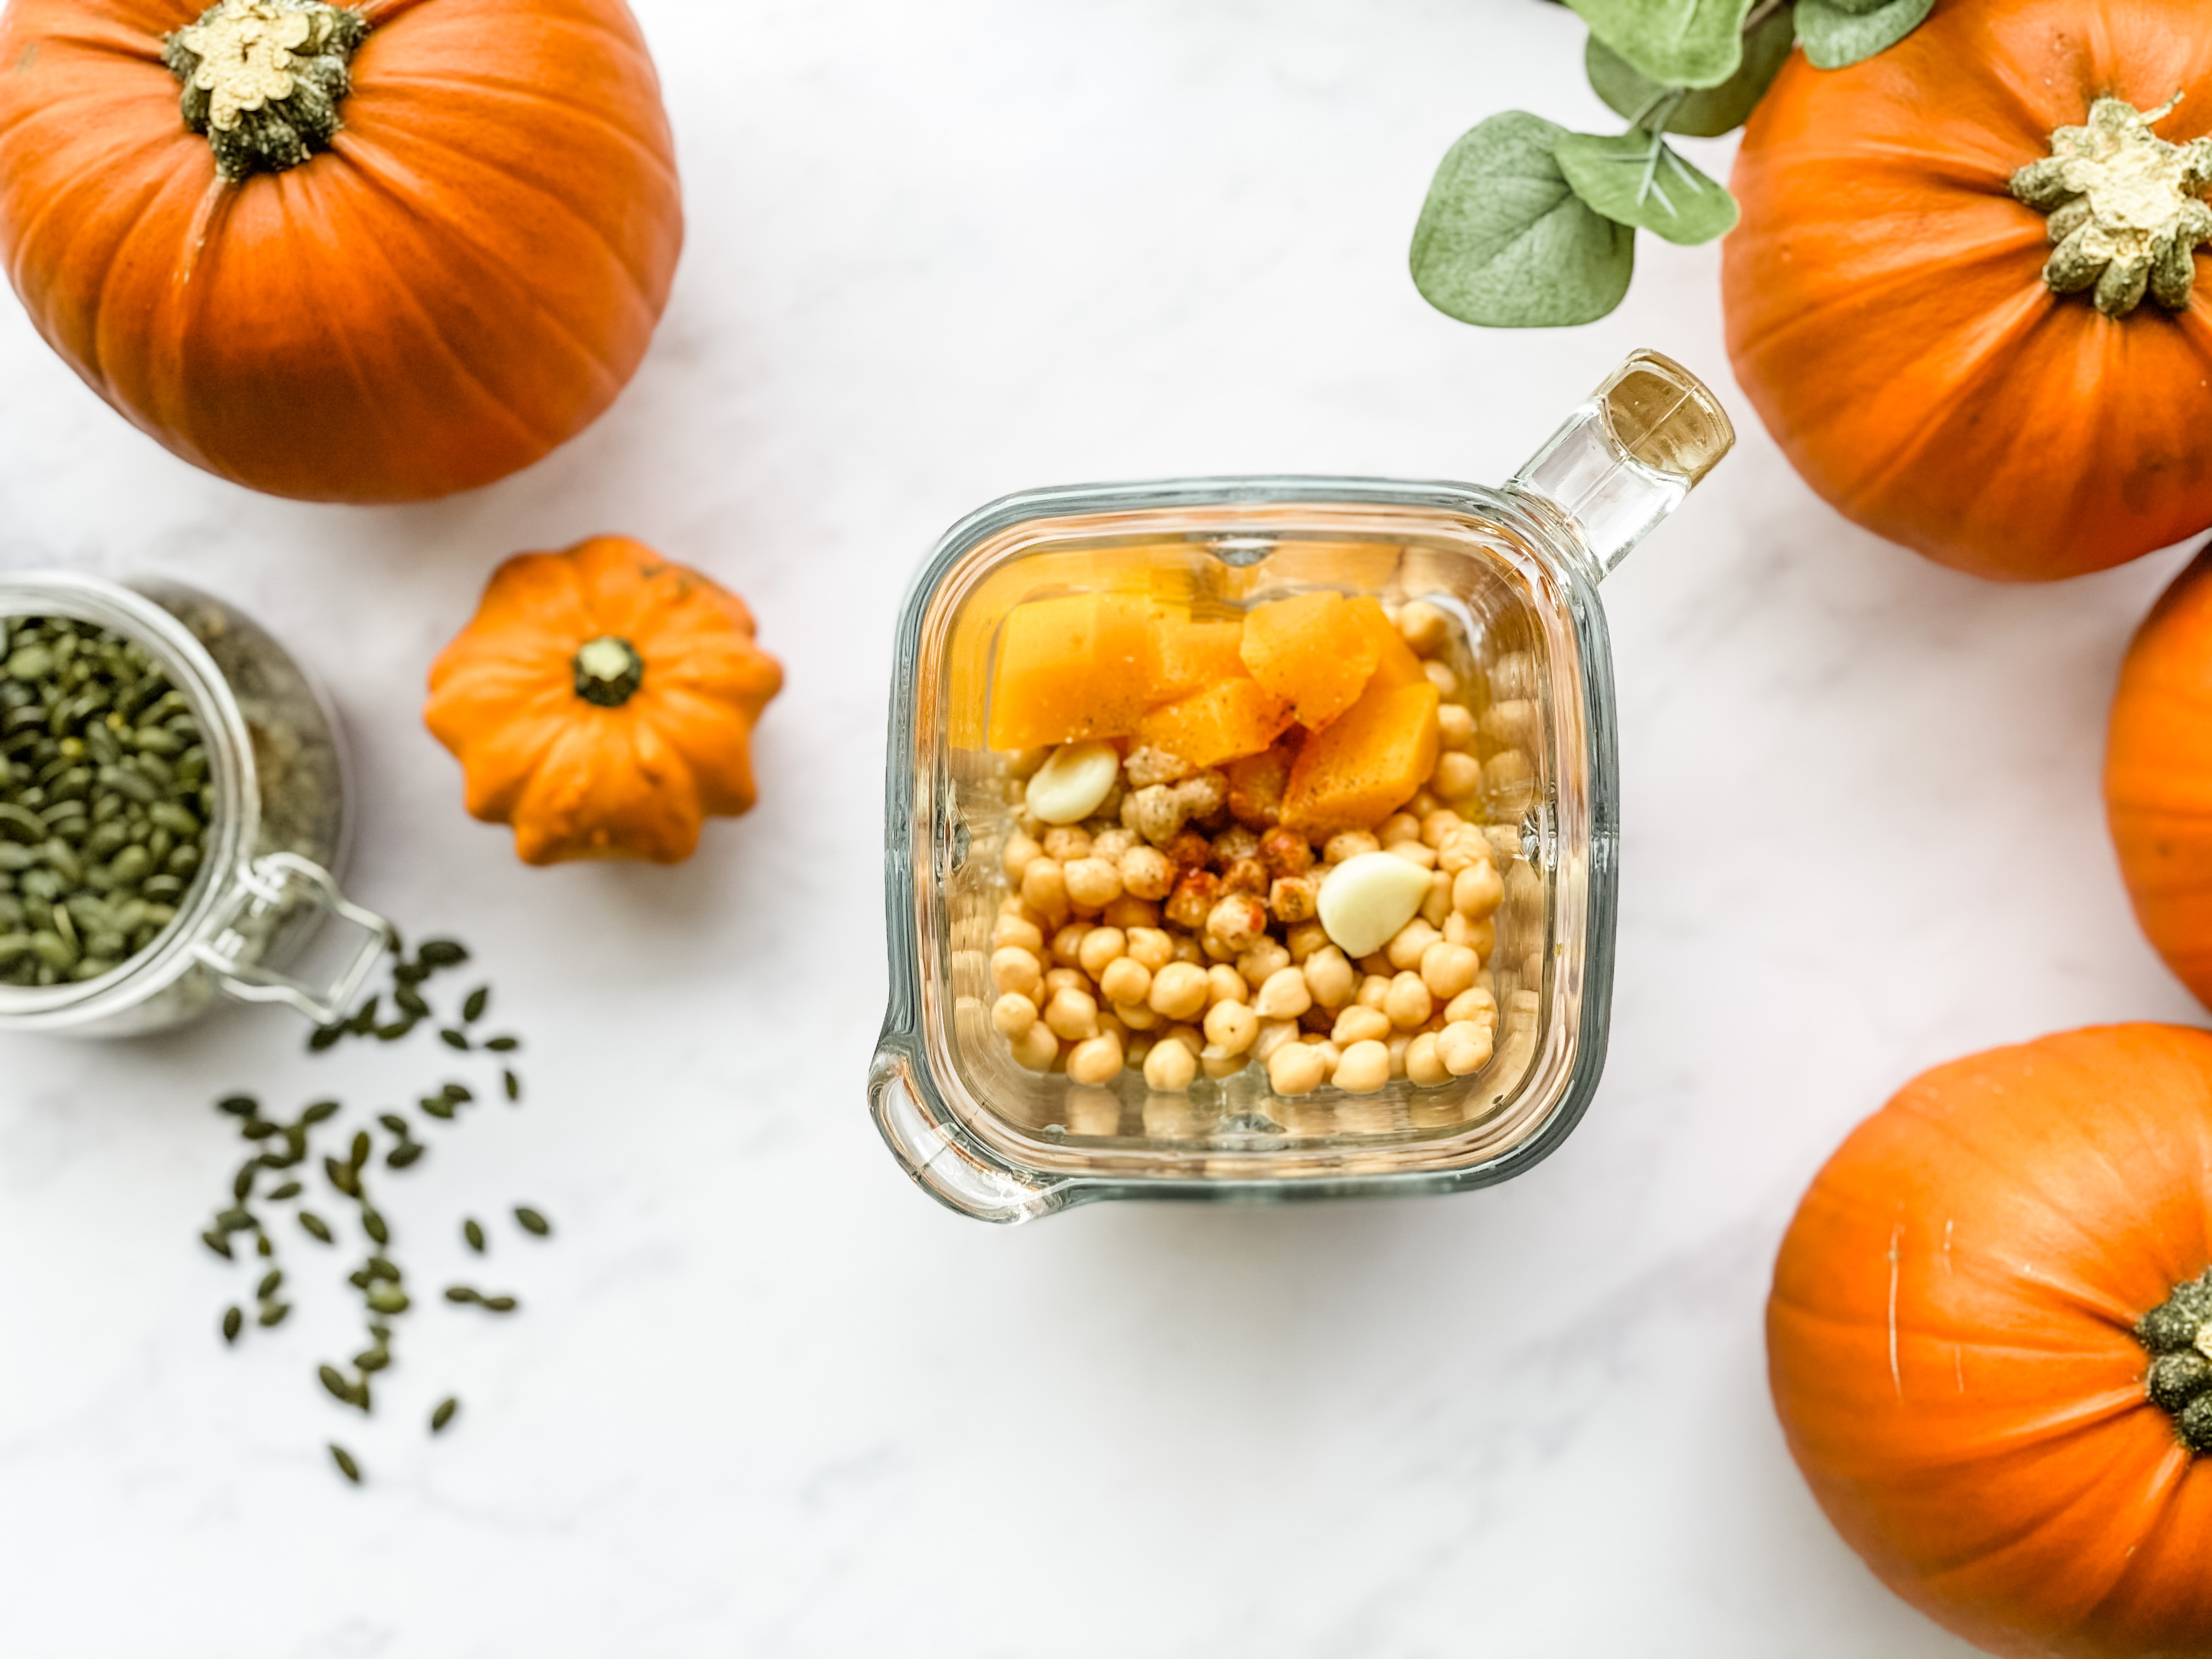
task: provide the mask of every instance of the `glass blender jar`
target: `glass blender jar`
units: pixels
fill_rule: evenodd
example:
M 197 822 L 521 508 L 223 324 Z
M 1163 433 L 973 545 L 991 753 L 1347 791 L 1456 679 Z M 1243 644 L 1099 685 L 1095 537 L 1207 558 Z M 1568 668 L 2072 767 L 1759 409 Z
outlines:
M 1614 691 L 1599 582 L 1728 453 L 1735 431 L 1713 393 L 1680 366 L 1647 350 L 1626 360 L 1504 488 L 1323 477 L 1242 477 L 1033 491 L 985 506 L 948 532 L 912 586 L 900 620 L 890 711 L 885 853 L 890 1000 L 870 1079 L 871 1112 L 892 1152 L 924 1190 L 964 1215 L 1015 1224 L 1096 1199 L 1162 1198 L 1241 1202 L 1459 1191 L 1512 1178 L 1556 1149 L 1582 1118 L 1603 1070 L 1611 992 L 1618 826 Z M 1103 1085 L 1021 1066 L 993 1025 L 992 934 L 1011 892 L 1001 855 L 1021 829 L 1020 786 L 986 738 L 1006 619 L 1020 605 L 1060 596 L 1118 592 L 1220 616 L 1313 592 L 1373 597 L 1389 611 L 1421 601 L 1449 619 L 1455 637 L 1440 683 L 1462 687 L 1480 783 L 1463 811 L 1490 841 L 1503 888 L 1481 972 L 1497 1024 L 1487 1064 L 1437 1086 L 1419 1086 L 1401 1071 L 1378 1090 L 1279 1096 L 1261 1065 L 1226 1062 L 1186 1090 L 1155 1090 L 1133 1066 Z

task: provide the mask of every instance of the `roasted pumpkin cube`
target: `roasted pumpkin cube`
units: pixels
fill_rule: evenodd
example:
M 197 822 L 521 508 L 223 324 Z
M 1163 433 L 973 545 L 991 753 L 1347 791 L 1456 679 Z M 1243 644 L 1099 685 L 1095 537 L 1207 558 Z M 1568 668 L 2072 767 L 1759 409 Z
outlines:
M 1372 599 L 1367 601 L 1374 609 L 1368 623 L 1377 641 L 1377 662 L 1368 687 L 1393 688 L 1420 683 L 1426 679 L 1424 665 L 1397 627 Z
M 991 690 L 988 741 L 994 750 L 1010 750 L 1129 734 L 1150 705 L 1158 668 L 1149 599 L 1137 594 L 1084 593 L 1024 602 L 1006 613 L 1001 629 Z
M 1440 701 L 1436 687 L 1425 678 L 1418 684 L 1374 688 L 1326 729 L 1308 738 L 1293 766 L 1285 802 L 1285 823 L 1307 832 L 1372 827 L 1413 796 L 1436 768 L 1440 744 L 1437 715 Z
M 1352 599 L 1336 592 L 1316 592 L 1256 606 L 1246 617 L 1240 655 L 1259 685 L 1292 704 L 1298 723 L 1317 730 L 1348 710 L 1358 699 L 1376 667 L 1382 647 L 1377 624 L 1389 626 L 1377 602 L 1368 597 Z
M 1158 666 L 1151 699 L 1156 705 L 1171 702 L 1231 679 L 1244 679 L 1250 674 L 1241 656 L 1243 626 L 1243 617 L 1205 618 L 1179 610 L 1156 610 L 1151 623 Z
M 1250 677 L 1226 680 L 1146 714 L 1136 726 L 1139 743 L 1168 751 L 1195 768 L 1207 768 L 1265 750 L 1291 722 L 1291 706 L 1267 692 Z

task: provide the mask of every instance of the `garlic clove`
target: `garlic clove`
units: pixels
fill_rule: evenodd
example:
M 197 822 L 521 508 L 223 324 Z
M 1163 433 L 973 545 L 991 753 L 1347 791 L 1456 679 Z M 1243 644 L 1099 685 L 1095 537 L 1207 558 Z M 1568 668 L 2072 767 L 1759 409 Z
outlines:
M 1429 872 L 1389 852 L 1359 854 L 1334 867 L 1324 880 L 1318 898 L 1318 918 L 1331 941 L 1354 960 L 1381 950 L 1419 911 L 1430 887 Z
M 1095 813 L 1112 791 L 1119 774 L 1120 757 L 1113 745 L 1102 740 L 1062 744 L 1029 780 L 1024 796 L 1029 811 L 1044 823 L 1056 826 L 1079 823 Z

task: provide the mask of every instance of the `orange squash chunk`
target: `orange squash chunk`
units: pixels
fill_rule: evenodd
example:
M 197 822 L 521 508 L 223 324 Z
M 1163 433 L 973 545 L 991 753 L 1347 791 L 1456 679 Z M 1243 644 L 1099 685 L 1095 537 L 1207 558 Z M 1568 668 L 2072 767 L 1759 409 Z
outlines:
M 1141 594 L 1086 593 L 1026 602 L 1012 608 L 1003 622 L 991 690 L 988 742 L 994 750 L 1012 750 L 1131 733 L 1150 703 L 1158 669 L 1149 600 Z
M 1373 599 L 1350 599 L 1339 593 L 1319 592 L 1259 605 L 1247 615 L 1241 649 L 1242 659 L 1260 686 L 1293 705 L 1298 722 L 1316 730 L 1335 719 L 1356 703 L 1376 666 L 1381 647 L 1376 622 L 1388 623 Z
M 1148 713 L 1139 721 L 1135 734 L 1139 744 L 1164 750 L 1196 768 L 1207 768 L 1265 750 L 1292 721 L 1291 706 L 1269 694 L 1250 678 L 1241 677 L 1227 680 Z
M 1291 828 L 1307 832 L 1373 827 L 1421 789 L 1437 764 L 1440 744 L 1437 715 L 1440 700 L 1437 689 L 1424 678 L 1419 684 L 1375 687 L 1328 727 L 1308 738 L 1293 765 L 1285 804 L 1285 822 Z
M 1376 637 L 1378 653 L 1376 665 L 1368 688 L 1379 687 L 1391 688 L 1425 682 L 1426 677 L 1423 663 L 1376 601 L 1367 600 L 1374 608 L 1367 623 Z
M 1231 679 L 1245 679 L 1249 674 L 1240 653 L 1244 624 L 1241 617 L 1218 620 L 1198 618 L 1183 611 L 1159 610 L 1153 613 L 1152 626 L 1158 666 L 1151 698 L 1155 704 L 1171 702 Z

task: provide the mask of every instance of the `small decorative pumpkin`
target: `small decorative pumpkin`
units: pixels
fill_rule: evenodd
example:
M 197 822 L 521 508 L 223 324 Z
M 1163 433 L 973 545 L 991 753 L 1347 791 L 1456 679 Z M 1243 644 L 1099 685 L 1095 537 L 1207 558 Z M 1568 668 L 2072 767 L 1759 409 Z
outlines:
M 2059 578 L 2111 567 L 2212 526 L 2212 311 L 2193 251 L 2212 234 L 2212 40 L 2201 0 L 1945 0 L 1916 32 L 1876 57 L 1834 72 L 1793 57 L 1749 120 L 1731 181 L 1743 215 L 1723 249 L 1728 348 L 1739 380 L 1787 457 L 1820 495 L 1858 524 L 1954 568 L 2002 580 Z
M 1940 1066 L 1917 1079 L 1852 1133 L 1814 1182 L 1782 1243 L 1766 1318 L 1771 1389 L 1791 1451 L 1830 1521 L 1889 1588 L 1969 1642 L 2017 1659 L 2135 1659 L 2212 1652 L 2212 1033 L 2174 1026 L 2134 1024 L 2064 1033 Z
M 623 0 L 365 0 L 348 9 L 304 0 L 11 0 L 0 17 L 0 258 L 42 336 L 97 392 L 140 428 L 189 462 L 256 489 L 305 499 L 361 502 L 416 501 L 484 484 L 528 465 L 581 430 L 606 409 L 638 366 L 666 301 L 683 234 L 672 138 L 647 46 Z
M 684 860 L 695 850 L 704 816 L 744 814 L 757 799 L 750 757 L 752 727 L 783 682 L 779 663 L 757 647 L 753 619 L 742 600 L 709 579 L 624 538 L 596 538 L 562 554 L 532 553 L 509 559 L 493 577 L 476 617 L 432 665 L 426 724 L 464 766 L 468 811 L 483 820 L 514 825 L 519 856 L 535 866 L 587 858 Z
M 2110 718 L 2104 786 L 2109 828 L 2138 921 L 2161 958 L 2201 1000 L 2212 1006 L 2212 547 L 2207 548 L 2171 585 L 2139 630 L 2125 659 Z

